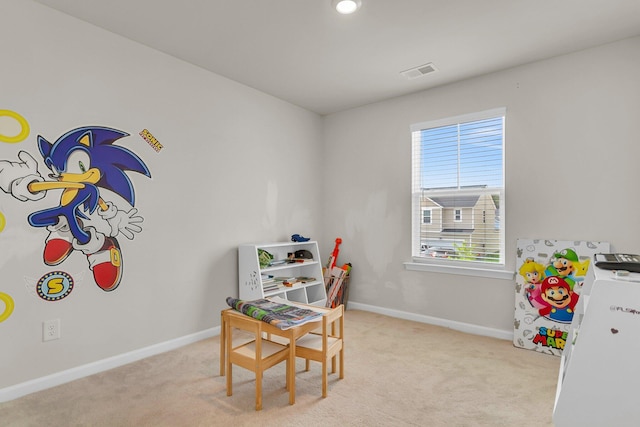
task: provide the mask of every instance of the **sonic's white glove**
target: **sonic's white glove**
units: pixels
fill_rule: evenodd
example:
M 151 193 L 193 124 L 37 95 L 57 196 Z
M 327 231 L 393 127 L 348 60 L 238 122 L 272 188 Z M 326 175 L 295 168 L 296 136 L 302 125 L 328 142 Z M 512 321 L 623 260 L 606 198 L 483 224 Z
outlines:
M 98 212 L 99 216 L 106 220 L 111 228 L 111 232 L 110 237 L 115 237 L 120 233 L 130 240 L 134 239 L 134 233 L 138 233 L 142 231 L 142 227 L 138 224 L 143 222 L 143 217 L 136 215 L 138 211 L 135 207 L 128 211 L 119 210 L 110 202 L 106 202 L 108 208 L 105 210 L 99 210 Z
M 20 162 L 13 162 L 5 160 L 0 160 L 0 188 L 5 192 L 10 194 L 17 199 L 21 201 L 34 200 L 38 200 L 45 197 L 47 191 L 41 191 L 33 194 L 28 188 L 28 185 L 33 182 L 42 182 L 44 180 L 38 171 L 38 165 L 36 160 L 26 151 L 19 151 L 18 156 Z

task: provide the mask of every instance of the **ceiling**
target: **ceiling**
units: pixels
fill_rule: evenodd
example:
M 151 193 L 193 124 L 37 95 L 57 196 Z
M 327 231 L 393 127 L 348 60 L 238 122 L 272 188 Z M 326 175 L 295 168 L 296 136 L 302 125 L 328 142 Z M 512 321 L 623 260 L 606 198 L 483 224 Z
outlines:
M 362 8 L 354 15 L 341 15 L 332 10 L 330 0 L 34 0 L 40 3 L 213 72 L 315 112 L 324 115 L 539 60 L 607 43 L 640 34 L 640 0 L 362 0 Z M 414 79 L 406 79 L 399 73 L 427 63 L 434 63 L 436 71 Z

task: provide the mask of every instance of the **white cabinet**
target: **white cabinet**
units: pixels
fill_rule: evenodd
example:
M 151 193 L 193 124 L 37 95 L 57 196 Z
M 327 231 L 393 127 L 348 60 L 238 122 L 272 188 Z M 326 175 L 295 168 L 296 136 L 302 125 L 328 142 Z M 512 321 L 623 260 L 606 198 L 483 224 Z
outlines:
M 553 418 L 556 427 L 571 426 L 640 426 L 640 407 L 638 403 L 637 390 L 640 373 L 640 273 L 632 273 L 625 278 L 617 279 L 613 272 L 593 267 L 594 275 L 583 284 L 583 293 L 578 302 L 561 361 Z
M 245 300 L 253 300 L 267 297 L 276 296 L 292 301 L 320 306 L 324 306 L 326 302 L 326 290 L 324 285 L 322 267 L 317 242 L 313 241 L 294 242 L 259 244 L 245 244 L 239 246 L 239 298 Z M 274 265 L 260 267 L 259 258 L 259 249 L 266 251 L 273 256 Z M 312 257 L 301 260 L 297 259 L 289 263 L 290 254 L 294 254 L 299 251 L 307 251 Z M 290 286 L 285 286 L 281 279 L 285 278 L 295 279 Z

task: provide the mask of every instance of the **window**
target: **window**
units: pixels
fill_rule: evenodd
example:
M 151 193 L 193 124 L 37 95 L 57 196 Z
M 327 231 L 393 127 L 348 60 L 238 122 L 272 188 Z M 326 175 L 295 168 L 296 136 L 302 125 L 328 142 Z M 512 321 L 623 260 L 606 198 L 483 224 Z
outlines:
M 477 264 L 487 266 L 504 263 L 504 144 L 505 108 L 441 120 L 411 125 L 413 151 L 412 158 L 412 213 L 412 252 L 414 261 L 423 261 L 431 258 L 429 248 L 435 248 L 446 251 L 446 260 Z
M 422 208 L 422 223 L 425 224 L 430 224 L 432 223 L 431 216 L 431 209 Z

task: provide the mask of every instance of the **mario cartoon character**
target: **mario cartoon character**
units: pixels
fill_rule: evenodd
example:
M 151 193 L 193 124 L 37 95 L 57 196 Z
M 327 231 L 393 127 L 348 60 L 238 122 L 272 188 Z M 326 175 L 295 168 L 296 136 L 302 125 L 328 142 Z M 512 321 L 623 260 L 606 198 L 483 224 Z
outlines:
M 119 285 L 122 275 L 122 262 L 120 246 L 115 236 L 122 235 L 131 240 L 141 229 L 142 217 L 136 214 L 134 190 L 131 181 L 125 172 L 132 171 L 151 178 L 149 170 L 142 160 L 132 152 L 113 143 L 128 134 L 119 130 L 95 126 L 78 128 L 68 132 L 52 143 L 38 135 L 38 147 L 46 166 L 50 169 L 49 180 L 44 180 L 38 171 L 38 164 L 29 153 L 21 151 L 18 155 L 20 162 L 0 161 L 0 188 L 22 201 L 43 199 L 47 190 L 62 189 L 59 205 L 32 213 L 28 217 L 29 224 L 35 227 L 45 227 L 50 232 L 45 241 L 43 256 L 44 263 L 51 266 L 60 264 L 74 251 L 80 251 L 86 256 L 96 284 L 104 291 L 112 291 Z M 108 190 L 124 200 L 124 209 L 119 209 L 115 202 L 104 200 L 104 190 Z
M 541 285 L 541 298 L 546 302 L 547 306 L 539 309 L 539 314 L 557 322 L 566 323 L 570 323 L 573 317 L 574 308 L 579 298 L 578 294 L 573 292 L 570 286 L 565 279 L 556 276 L 552 276 L 544 279 Z
M 532 306 L 539 309 L 547 306 L 546 302 L 541 297 L 541 284 L 545 277 L 545 267 L 541 264 L 536 262 L 531 258 L 527 258 L 519 269 L 519 274 L 524 278 L 525 282 L 524 288 L 526 293 L 526 297 Z
M 552 260 L 551 262 L 545 271 L 545 276 L 557 276 L 563 278 L 569 285 L 572 291 L 577 281 L 582 281 L 584 277 L 577 277 L 576 272 L 579 264 L 580 264 L 578 256 L 573 249 L 567 248 L 553 254 Z

